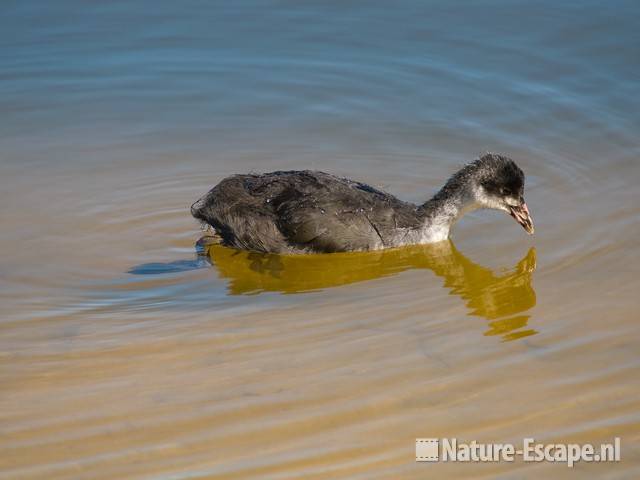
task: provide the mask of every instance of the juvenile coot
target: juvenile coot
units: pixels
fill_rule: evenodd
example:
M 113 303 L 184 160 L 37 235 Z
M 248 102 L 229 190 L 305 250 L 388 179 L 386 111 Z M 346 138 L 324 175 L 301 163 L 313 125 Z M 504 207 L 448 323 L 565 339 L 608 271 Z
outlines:
M 260 252 L 281 253 L 337 252 L 375 250 L 407 245 L 433 243 L 447 239 L 454 223 L 467 212 L 482 208 L 502 210 L 508 213 L 530 234 L 535 230 L 523 196 L 525 178 L 523 172 L 510 158 L 495 154 L 487 154 L 456 172 L 435 196 L 420 206 L 402 201 L 389 194 L 365 184 L 318 171 L 279 171 L 263 174 L 234 175 L 223 180 L 191 206 L 191 213 L 195 218 L 212 227 L 223 245 Z

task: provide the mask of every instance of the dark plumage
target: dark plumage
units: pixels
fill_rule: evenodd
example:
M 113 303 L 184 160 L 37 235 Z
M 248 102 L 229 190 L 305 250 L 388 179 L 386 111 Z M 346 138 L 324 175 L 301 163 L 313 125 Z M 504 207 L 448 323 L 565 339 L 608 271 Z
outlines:
M 476 208 L 493 208 L 505 210 L 513 215 L 510 209 L 526 210 L 522 196 L 524 185 L 524 175 L 511 159 L 498 155 L 488 154 L 457 172 L 432 199 L 419 206 L 402 201 L 369 185 L 317 171 L 280 171 L 264 174 L 235 175 L 224 179 L 191 207 L 192 216 L 214 228 L 222 243 L 232 247 L 263 252 L 286 253 L 355 251 L 373 250 L 410 244 L 429 243 L 447 238 L 452 225 L 463 213 Z

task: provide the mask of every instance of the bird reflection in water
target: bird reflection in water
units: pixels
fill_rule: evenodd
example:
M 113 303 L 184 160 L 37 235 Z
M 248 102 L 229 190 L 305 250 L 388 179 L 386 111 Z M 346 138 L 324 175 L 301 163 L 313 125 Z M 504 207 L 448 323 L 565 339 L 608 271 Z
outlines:
M 470 315 L 482 317 L 489 321 L 489 328 L 483 335 L 490 336 L 501 336 L 504 342 L 536 334 L 536 330 L 526 328 L 530 317 L 526 312 L 536 304 L 536 296 L 532 284 L 532 275 L 536 265 L 535 249 L 531 248 L 525 257 L 510 271 L 498 274 L 490 269 L 474 263 L 459 252 L 451 241 L 370 252 L 294 255 L 263 254 L 232 249 L 216 244 L 206 245 L 206 237 L 199 242 L 202 253 L 217 269 L 221 277 L 228 280 L 228 292 L 233 295 L 256 294 L 263 292 L 278 292 L 284 294 L 293 294 L 314 291 L 394 275 L 410 269 L 429 269 L 444 280 L 444 285 L 452 294 L 464 299 Z

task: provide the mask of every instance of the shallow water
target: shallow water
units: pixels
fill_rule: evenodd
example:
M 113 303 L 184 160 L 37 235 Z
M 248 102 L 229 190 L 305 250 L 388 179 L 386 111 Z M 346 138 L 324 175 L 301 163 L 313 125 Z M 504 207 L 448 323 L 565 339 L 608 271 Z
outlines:
M 0 478 L 277 478 L 586 477 L 636 478 L 640 473 L 640 335 L 637 323 L 640 154 L 639 8 L 635 2 L 475 2 L 463 8 L 451 2 L 348 3 L 234 2 L 228 5 L 193 2 L 112 2 L 100 4 L 6 2 L 0 21 L 0 222 Z M 416 203 L 429 197 L 457 167 L 485 151 L 500 151 L 515 158 L 527 175 L 526 196 L 537 231 L 530 238 L 508 216 L 494 212 L 475 212 L 456 226 L 451 243 L 379 252 L 298 257 L 262 256 L 215 246 L 199 256 L 193 246 L 202 233 L 189 214 L 189 204 L 229 173 L 311 168 L 359 179 Z M 622 461 L 615 464 L 579 464 L 572 469 L 556 464 L 425 464 L 414 462 L 415 437 L 455 437 L 462 441 L 519 442 L 526 436 L 545 442 L 600 443 L 622 438 Z

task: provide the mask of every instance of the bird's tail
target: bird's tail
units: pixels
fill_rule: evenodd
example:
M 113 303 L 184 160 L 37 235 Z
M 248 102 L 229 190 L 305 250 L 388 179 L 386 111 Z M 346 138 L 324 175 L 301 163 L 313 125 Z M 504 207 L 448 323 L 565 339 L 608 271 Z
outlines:
M 190 208 L 191 213 L 193 217 L 201 221 L 205 221 L 204 211 L 206 204 L 207 195 L 205 195 L 192 204 Z
M 208 214 L 207 216 L 209 201 L 209 194 L 207 194 L 202 197 L 192 204 L 190 210 L 193 217 L 199 221 L 202 230 L 210 235 L 216 236 L 217 232 L 211 223 Z

